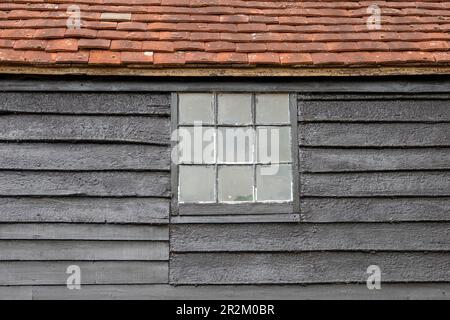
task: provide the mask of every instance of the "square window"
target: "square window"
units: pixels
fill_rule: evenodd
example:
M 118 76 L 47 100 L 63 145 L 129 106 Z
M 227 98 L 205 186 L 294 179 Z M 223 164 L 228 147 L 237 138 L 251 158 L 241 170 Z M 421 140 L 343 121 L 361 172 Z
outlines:
M 192 93 L 184 93 L 179 95 L 179 124 L 188 124 L 192 125 L 197 122 L 201 122 L 203 124 L 214 124 L 215 120 L 214 114 L 214 110 L 213 95 L 205 93 L 206 94 Z
M 256 133 L 257 139 L 257 150 L 258 156 L 257 161 L 260 163 L 275 163 L 292 162 L 291 145 L 291 127 L 257 127 Z
M 218 94 L 218 124 L 239 125 L 243 125 L 252 124 L 252 94 L 242 94 Z
M 245 214 L 247 209 L 254 213 L 290 213 L 299 203 L 292 194 L 298 187 L 295 180 L 298 173 L 293 171 L 296 163 L 292 149 L 297 128 L 292 126 L 290 116 L 290 94 L 220 93 L 184 93 L 179 95 L 178 104 L 175 110 L 178 114 L 178 122 L 175 127 L 178 131 L 178 147 L 174 156 L 178 156 L 176 176 L 178 196 L 179 214 L 214 214 L 214 208 L 234 208 L 231 213 Z M 275 207 L 267 207 L 267 203 L 274 203 Z
M 250 202 L 254 201 L 253 196 L 253 166 L 220 166 L 218 169 L 218 197 L 219 202 Z
M 215 147 L 216 129 L 213 127 L 195 126 L 193 127 L 179 127 L 178 132 L 178 163 L 185 164 L 214 164 L 216 157 L 216 145 Z
M 253 150 L 255 137 L 253 128 L 249 127 L 222 127 L 218 129 L 217 139 L 218 141 L 218 163 L 253 163 Z
M 256 187 L 257 201 L 292 201 L 292 165 L 276 164 L 274 165 L 258 165 L 256 172 Z
M 215 173 L 214 166 L 191 166 L 181 165 L 179 168 L 179 201 L 188 203 L 197 202 L 215 202 Z
M 256 94 L 255 100 L 256 104 L 256 124 L 290 124 L 289 98 L 289 94 Z

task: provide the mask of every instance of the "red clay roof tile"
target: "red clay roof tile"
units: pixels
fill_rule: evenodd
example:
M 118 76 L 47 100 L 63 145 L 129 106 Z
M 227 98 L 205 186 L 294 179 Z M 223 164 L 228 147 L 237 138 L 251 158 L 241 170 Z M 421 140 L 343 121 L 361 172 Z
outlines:
M 120 52 L 115 52 L 95 50 L 90 52 L 89 60 L 89 64 L 99 65 L 117 65 L 121 63 L 121 57 Z
M 265 65 L 274 66 L 358 66 L 397 65 L 414 64 L 432 66 L 450 64 L 450 2 L 437 0 L 407 1 L 349 1 L 327 0 L 319 1 L 281 0 L 81 0 L 23 0 L 17 1 L 0 1 L 0 64 L 56 64 L 125 66 L 130 65 L 181 66 L 188 64 L 231 66 Z M 371 14 L 368 8 L 375 3 L 381 11 L 379 27 L 367 23 Z M 81 17 L 80 22 L 68 7 L 78 5 Z M 80 28 L 70 28 L 78 23 Z
M 50 40 L 47 42 L 47 46 L 45 50 L 49 52 L 74 52 L 78 51 L 78 40 L 76 39 L 58 39 L 54 40 Z
M 153 62 L 153 52 L 123 52 L 122 51 L 121 56 L 122 63 L 129 64 L 152 64 Z
M 80 39 L 78 43 L 79 48 L 84 49 L 105 49 L 105 50 L 109 49 L 111 44 L 111 40 L 103 39 Z
M 89 59 L 89 52 L 87 51 L 80 51 L 76 52 L 57 52 L 52 54 L 51 56 L 53 61 L 56 63 L 74 64 L 79 63 L 88 63 Z

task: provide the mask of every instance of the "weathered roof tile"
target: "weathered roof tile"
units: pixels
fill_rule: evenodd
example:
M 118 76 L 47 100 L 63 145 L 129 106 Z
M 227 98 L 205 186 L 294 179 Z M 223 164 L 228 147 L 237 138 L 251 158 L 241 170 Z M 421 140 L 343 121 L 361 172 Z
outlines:
M 131 65 L 160 66 L 206 65 L 235 66 L 263 65 L 278 66 L 368 66 L 417 64 L 431 66 L 449 64 L 450 16 L 450 2 L 434 0 L 412 1 L 349 1 L 327 0 L 320 1 L 282 0 L 108 0 L 25 0 L 21 1 L 4 1 L 0 3 L 0 64 L 67 64 L 125 66 Z M 381 15 L 377 17 L 367 8 L 374 4 L 378 5 Z M 80 21 L 73 10 L 74 5 L 79 7 Z M 380 25 L 370 23 L 379 19 Z
M 111 44 L 111 40 L 103 39 L 80 39 L 78 43 L 79 48 L 82 49 L 109 49 Z
M 78 51 L 78 40 L 76 39 L 58 39 L 54 40 L 49 40 L 47 44 L 47 46 L 45 50 L 49 52 L 74 52 Z
M 120 52 L 114 52 L 106 51 L 94 50 L 90 52 L 89 60 L 89 64 L 100 65 L 117 65 L 121 63 L 121 57 Z

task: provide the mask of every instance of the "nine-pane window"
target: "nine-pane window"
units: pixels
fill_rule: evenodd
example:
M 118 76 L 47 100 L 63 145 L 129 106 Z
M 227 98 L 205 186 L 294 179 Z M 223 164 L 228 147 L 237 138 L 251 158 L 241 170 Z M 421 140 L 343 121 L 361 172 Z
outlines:
M 293 165 L 291 145 L 292 136 L 290 120 L 289 94 L 219 93 L 184 93 L 178 95 L 178 162 L 179 166 L 178 181 L 178 199 L 180 203 L 242 203 L 291 202 L 293 198 Z

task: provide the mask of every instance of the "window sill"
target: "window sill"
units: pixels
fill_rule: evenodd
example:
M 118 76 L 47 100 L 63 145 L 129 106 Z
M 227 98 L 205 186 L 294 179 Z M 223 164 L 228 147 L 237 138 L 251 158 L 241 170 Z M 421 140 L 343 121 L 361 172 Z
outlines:
M 201 204 L 197 203 L 193 204 L 188 204 L 182 203 L 178 204 L 178 214 L 181 216 L 206 216 L 229 215 L 253 215 L 276 214 L 291 214 L 296 213 L 294 209 L 294 202 L 285 202 L 283 203 L 245 203 L 233 204 L 219 203 L 221 204 L 213 203 L 209 203 Z
M 300 223 L 300 214 L 266 214 L 258 215 L 254 214 L 252 215 L 226 215 L 204 216 L 199 215 L 197 216 L 175 216 L 171 217 L 171 224 L 209 224 L 250 223 Z

